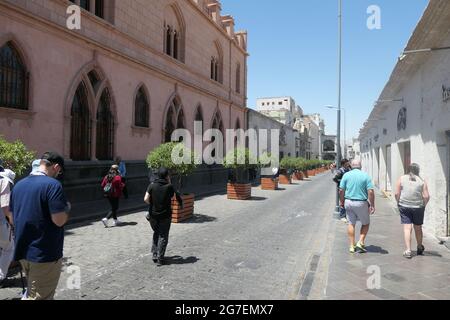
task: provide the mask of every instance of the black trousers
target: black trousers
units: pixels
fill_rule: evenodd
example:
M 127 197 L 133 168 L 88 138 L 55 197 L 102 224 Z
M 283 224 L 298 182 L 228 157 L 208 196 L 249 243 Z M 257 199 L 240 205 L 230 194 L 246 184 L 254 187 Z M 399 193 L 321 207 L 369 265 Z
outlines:
M 111 208 L 111 210 L 106 217 L 108 220 L 112 218 L 116 220 L 117 220 L 117 213 L 119 206 L 119 198 L 114 198 L 110 197 L 108 198 Z
M 151 251 L 154 257 L 158 259 L 164 258 L 166 249 L 168 244 L 169 234 L 170 229 L 171 225 L 171 218 L 161 219 L 156 219 L 150 216 L 150 224 L 154 232 L 152 246 Z
M 122 191 L 123 193 L 124 198 L 127 199 L 128 199 L 129 196 L 126 182 L 126 178 L 124 177 L 120 178 L 122 179 L 122 183 L 124 183 L 124 187 Z

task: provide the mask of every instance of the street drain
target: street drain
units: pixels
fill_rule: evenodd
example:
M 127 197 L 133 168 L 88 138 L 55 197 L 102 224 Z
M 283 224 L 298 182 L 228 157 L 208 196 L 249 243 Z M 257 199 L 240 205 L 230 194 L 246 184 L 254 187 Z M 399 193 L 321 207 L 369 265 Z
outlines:
M 319 255 L 314 255 L 311 259 L 309 266 L 309 269 L 305 277 L 300 289 L 299 294 L 299 300 L 307 300 L 308 297 L 311 291 L 315 276 L 321 256 Z

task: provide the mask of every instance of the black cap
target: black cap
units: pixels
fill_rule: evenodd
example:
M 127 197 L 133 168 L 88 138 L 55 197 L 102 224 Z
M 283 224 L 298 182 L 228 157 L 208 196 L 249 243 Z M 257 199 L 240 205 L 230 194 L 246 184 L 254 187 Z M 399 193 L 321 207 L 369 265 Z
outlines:
M 64 172 L 64 159 L 62 156 L 55 152 L 46 152 L 40 159 L 48 162 L 52 164 L 59 164 Z

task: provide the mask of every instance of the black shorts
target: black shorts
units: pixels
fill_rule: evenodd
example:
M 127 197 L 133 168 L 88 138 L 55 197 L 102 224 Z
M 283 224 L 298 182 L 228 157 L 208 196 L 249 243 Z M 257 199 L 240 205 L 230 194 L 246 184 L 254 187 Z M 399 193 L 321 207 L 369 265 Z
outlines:
M 401 219 L 401 224 L 405 225 L 410 224 L 412 224 L 418 226 L 422 226 L 424 222 L 424 218 L 425 208 L 411 208 L 399 206 L 399 208 Z

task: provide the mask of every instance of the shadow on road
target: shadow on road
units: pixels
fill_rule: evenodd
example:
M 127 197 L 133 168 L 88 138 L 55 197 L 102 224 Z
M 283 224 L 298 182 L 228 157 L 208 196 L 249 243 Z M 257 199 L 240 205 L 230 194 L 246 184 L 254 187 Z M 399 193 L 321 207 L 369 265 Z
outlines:
M 267 198 L 265 197 L 252 196 L 250 199 L 250 201 L 260 201 L 267 200 Z
M 390 253 L 386 250 L 378 246 L 369 245 L 371 246 L 367 246 L 366 248 L 369 253 L 378 253 L 384 255 L 385 255 Z
M 180 256 L 174 256 L 172 257 L 165 257 L 164 261 L 166 265 L 170 265 L 191 264 L 195 263 L 200 260 L 196 257 L 191 256 L 191 257 L 184 258 Z
M 192 218 L 188 220 L 183 222 L 183 223 L 188 224 L 205 223 L 209 222 L 213 222 L 217 220 L 217 218 L 215 217 L 205 215 L 201 214 L 194 214 Z
M 121 222 L 115 227 L 124 227 L 131 226 L 135 226 L 139 223 L 135 222 Z
M 426 251 L 422 254 L 425 256 L 441 257 L 442 257 L 442 255 L 435 251 Z M 418 253 L 416 252 L 415 252 L 416 254 Z
M 274 191 L 284 191 L 287 189 L 283 188 L 278 188 Z

